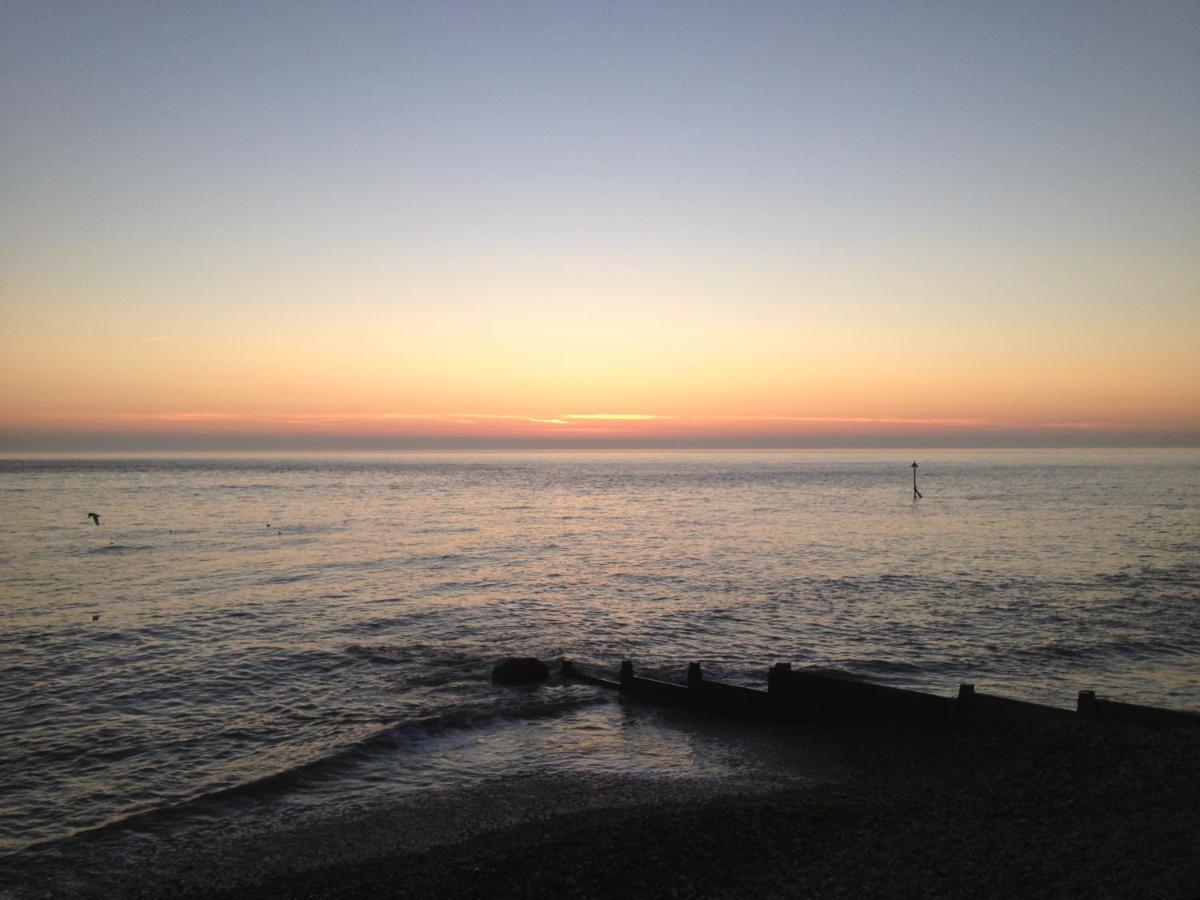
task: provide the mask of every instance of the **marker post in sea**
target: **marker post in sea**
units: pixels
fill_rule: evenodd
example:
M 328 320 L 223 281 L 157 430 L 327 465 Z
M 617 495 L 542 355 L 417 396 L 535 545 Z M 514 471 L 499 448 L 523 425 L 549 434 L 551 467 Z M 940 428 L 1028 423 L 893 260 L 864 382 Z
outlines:
M 914 461 L 911 466 L 913 473 L 913 501 L 922 498 L 922 496 L 917 487 L 917 471 L 918 465 L 916 461 Z

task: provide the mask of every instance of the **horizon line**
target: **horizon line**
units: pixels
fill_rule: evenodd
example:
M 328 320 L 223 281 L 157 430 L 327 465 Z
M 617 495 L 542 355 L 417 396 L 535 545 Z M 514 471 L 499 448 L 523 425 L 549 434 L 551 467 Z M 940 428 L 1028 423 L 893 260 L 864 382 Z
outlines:
M 6 455 L 146 453 L 358 453 L 533 451 L 547 452 L 681 450 L 743 451 L 929 449 L 1200 449 L 1200 431 L 1134 431 L 1034 429 L 971 430 L 909 432 L 887 432 L 811 435 L 678 436 L 636 436 L 623 432 L 583 437 L 403 435 L 291 434 L 240 432 L 0 432 L 0 452 Z

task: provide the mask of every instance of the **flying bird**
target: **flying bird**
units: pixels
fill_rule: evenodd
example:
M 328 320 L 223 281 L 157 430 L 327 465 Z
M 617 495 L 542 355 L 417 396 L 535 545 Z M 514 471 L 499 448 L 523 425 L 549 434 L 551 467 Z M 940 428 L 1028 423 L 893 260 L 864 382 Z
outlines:
M 89 512 L 86 516 L 92 519 L 95 525 L 99 527 L 100 521 L 100 515 L 93 512 Z

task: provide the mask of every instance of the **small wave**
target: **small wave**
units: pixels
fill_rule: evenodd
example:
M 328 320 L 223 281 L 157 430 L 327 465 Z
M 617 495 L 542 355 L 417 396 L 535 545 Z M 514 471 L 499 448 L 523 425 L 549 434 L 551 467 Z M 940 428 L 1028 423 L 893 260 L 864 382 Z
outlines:
M 85 553 L 94 554 L 125 553 L 148 550 L 154 549 L 153 545 L 143 544 L 119 544 L 111 543 L 104 546 L 89 549 Z
M 1200 586 L 1200 566 L 1182 562 L 1174 565 L 1165 566 L 1143 565 L 1137 568 L 1126 567 L 1116 572 L 1100 573 L 1095 576 L 1096 580 L 1103 584 L 1133 588 L 1154 587 L 1191 587 Z
M 915 576 L 907 574 L 889 573 L 884 573 L 877 576 L 877 581 L 882 584 L 894 584 L 911 583 L 918 580 Z
M 1191 657 L 1200 651 L 1200 646 L 1197 641 L 1183 641 L 1162 637 L 1140 639 L 1134 638 L 1117 639 L 1100 645 L 1102 649 L 1116 656 L 1139 659 L 1150 659 L 1160 656 L 1176 656 Z
M 870 659 L 858 660 L 846 660 L 843 665 L 850 670 L 856 672 L 867 672 L 875 674 L 922 674 L 929 671 L 929 666 L 905 661 L 881 659 Z
M 310 573 L 286 573 L 266 578 L 263 583 L 270 584 L 288 584 L 312 579 L 314 576 Z
M 510 694 L 518 702 L 484 707 L 466 707 L 398 722 L 317 757 L 288 768 L 237 784 L 207 791 L 163 805 L 139 810 L 92 827 L 80 829 L 66 836 L 32 843 L 15 852 L 44 849 L 65 841 L 90 840 L 166 818 L 205 812 L 207 808 L 242 799 L 262 800 L 319 782 L 379 753 L 388 753 L 416 747 L 427 741 L 456 731 L 482 729 L 507 722 L 557 718 L 570 712 L 612 701 L 607 695 L 593 692 L 564 692 L 555 696 Z
M 435 569 L 446 568 L 444 564 L 449 562 L 464 563 L 471 561 L 471 557 L 462 554 L 446 553 L 410 557 L 401 561 L 402 564 Z
M 611 576 L 615 580 L 620 580 L 637 584 L 684 583 L 688 580 L 684 576 L 668 573 L 640 572 L 616 572 Z
M 94 639 L 98 641 L 107 642 L 131 641 L 135 642 L 139 639 L 134 635 L 128 634 L 117 631 L 106 631 L 95 635 Z
M 345 652 L 356 659 L 366 663 L 390 666 L 409 665 L 415 669 L 408 675 L 404 683 L 410 687 L 439 687 L 455 682 L 485 680 L 487 668 L 483 657 L 465 652 L 450 652 L 440 651 L 423 644 L 373 644 L 353 643 L 346 646 Z
M 1051 641 L 1011 651 L 1011 655 L 1017 658 L 1042 662 L 1049 661 L 1060 663 L 1066 662 L 1076 666 L 1082 663 L 1114 662 L 1133 660 L 1147 660 L 1161 657 L 1192 656 L 1200 649 L 1195 641 L 1180 640 L 1178 635 L 1158 637 L 1113 636 L 1106 639 L 1087 641 Z
M 385 650 L 358 644 L 352 644 L 346 647 L 346 652 L 353 656 L 369 662 L 391 665 L 398 665 L 411 661 L 408 656 Z
M 246 609 L 234 608 L 219 612 L 215 617 L 219 619 L 237 619 L 258 618 L 258 613 Z

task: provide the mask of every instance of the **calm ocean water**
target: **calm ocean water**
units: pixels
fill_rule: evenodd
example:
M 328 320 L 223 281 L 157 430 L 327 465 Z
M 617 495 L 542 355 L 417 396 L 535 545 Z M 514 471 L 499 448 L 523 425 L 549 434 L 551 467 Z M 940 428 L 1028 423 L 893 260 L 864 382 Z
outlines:
M 114 824 L 141 839 L 271 800 L 278 814 L 521 774 L 589 772 L 726 777 L 744 767 L 735 739 L 721 753 L 698 747 L 687 728 L 587 687 L 556 684 L 526 691 L 492 687 L 489 666 L 504 655 L 568 656 L 609 667 L 629 656 L 645 670 L 676 678 L 691 659 L 714 675 L 754 685 L 773 661 L 834 667 L 895 684 L 953 693 L 962 680 L 981 689 L 1068 706 L 1079 689 L 1159 705 L 1200 709 L 1200 452 L 1128 451 L 921 451 L 922 502 L 911 501 L 911 455 L 903 452 L 617 453 L 0 460 L 0 854 Z

